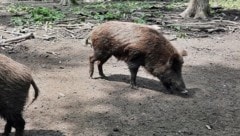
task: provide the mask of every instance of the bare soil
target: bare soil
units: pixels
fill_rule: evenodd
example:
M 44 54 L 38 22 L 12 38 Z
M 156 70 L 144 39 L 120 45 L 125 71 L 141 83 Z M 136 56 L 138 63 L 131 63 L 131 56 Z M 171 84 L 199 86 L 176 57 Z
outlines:
M 14 46 L 10 49 L 7 48 L 0 51 L 13 59 L 26 65 L 33 69 L 33 76 L 41 91 L 39 99 L 25 110 L 24 115 L 26 122 L 26 135 L 33 136 L 102 136 L 110 135 L 115 136 L 131 135 L 132 136 L 147 136 L 154 135 L 158 136 L 197 135 L 221 136 L 225 135 L 232 136 L 236 136 L 240 135 L 240 85 L 240 47 L 240 37 L 239 32 L 215 36 L 211 38 L 197 39 L 178 39 L 172 42 L 175 46 L 180 46 L 187 49 L 189 55 L 185 58 L 183 70 L 183 76 L 191 94 L 188 98 L 168 93 L 157 79 L 148 74 L 142 69 L 139 70 L 137 81 L 139 87 L 137 90 L 129 88 L 129 72 L 126 65 L 113 58 L 108 61 L 104 66 L 104 71 L 109 78 L 108 80 L 100 79 L 96 68 L 94 76 L 97 79 L 90 79 L 88 73 L 88 57 L 92 52 L 92 48 L 83 44 L 83 40 L 67 38 L 59 38 L 53 41 L 49 41 L 38 39 L 27 40 Z M 5 121 L 0 121 L 0 127 L 3 128 Z M 29 100 L 34 95 L 31 90 Z
M 26 136 L 186 136 L 190 135 L 195 136 L 240 136 L 240 130 L 240 31 L 232 33 L 225 33 L 214 35 L 204 38 L 178 39 L 172 42 L 174 46 L 184 48 L 188 51 L 188 55 L 185 59 L 183 70 L 183 76 L 190 93 L 189 97 L 182 97 L 178 95 L 168 93 L 157 79 L 147 73 L 141 68 L 139 71 L 137 79 L 138 89 L 131 89 L 129 85 L 129 72 L 126 65 L 122 62 L 112 58 L 104 65 L 105 74 L 108 76 L 108 80 L 97 78 L 99 77 L 96 65 L 94 76 L 97 79 L 90 79 L 88 72 L 88 56 L 93 53 L 92 48 L 84 44 L 84 39 L 75 39 L 70 36 L 57 36 L 57 38 L 52 40 L 45 40 L 36 38 L 28 40 L 6 47 L 1 47 L 0 52 L 29 67 L 33 70 L 33 76 L 41 92 L 37 101 L 25 109 L 24 114 L 26 121 L 26 125 L 25 132 Z M 2 134 L 5 123 L 2 119 L 0 122 L 0 132 Z M 29 102 L 33 96 L 32 87 L 29 96 Z M 42 34 L 44 30 L 39 30 L 35 33 Z M 0 31 L 0 35 L 7 35 Z M 0 27 L 6 27 L 3 23 Z M 172 35 L 164 35 L 168 38 Z

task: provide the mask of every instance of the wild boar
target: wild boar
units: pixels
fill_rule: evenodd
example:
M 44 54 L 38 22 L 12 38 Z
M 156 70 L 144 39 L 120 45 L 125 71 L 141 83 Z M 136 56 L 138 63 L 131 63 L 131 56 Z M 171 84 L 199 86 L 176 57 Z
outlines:
M 105 62 L 112 56 L 116 57 L 118 59 L 126 62 L 130 71 L 131 76 L 130 79 L 130 83 L 132 87 L 136 86 L 136 77 L 139 67 L 142 66 L 151 74 L 159 79 L 163 84 L 171 93 L 175 90 L 184 94 L 187 94 L 187 90 L 184 82 L 182 76 L 182 72 L 183 58 L 186 54 L 186 51 L 178 52 L 176 48 L 159 32 L 155 29 L 147 25 L 144 25 L 127 22 L 110 21 L 102 24 L 94 28 L 90 34 L 89 38 L 91 41 L 92 46 L 94 51 L 93 55 L 89 57 L 90 64 L 90 68 L 89 72 L 91 79 L 94 71 L 94 62 L 98 60 L 98 68 L 100 77 L 105 77 L 102 67 Z
M 0 116 L 8 123 L 6 123 L 3 135 L 5 136 L 9 136 L 9 135 L 13 126 L 16 130 L 15 136 L 23 136 L 25 124 L 25 120 L 23 119 L 22 112 L 27 99 L 30 86 L 32 85 L 35 91 L 34 99 L 31 101 L 33 102 L 37 99 L 39 92 L 39 90 L 34 81 L 31 75 L 31 73 L 29 69 L 25 66 L 5 56 L 0 54 Z

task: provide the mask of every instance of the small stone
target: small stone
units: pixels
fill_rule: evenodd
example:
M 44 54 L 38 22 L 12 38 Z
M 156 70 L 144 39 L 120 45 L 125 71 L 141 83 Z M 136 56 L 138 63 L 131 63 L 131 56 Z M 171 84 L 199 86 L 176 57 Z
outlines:
M 119 132 L 120 131 L 119 128 L 113 128 L 114 133 L 115 132 Z
M 58 92 L 59 96 L 63 97 L 66 96 L 62 93 L 59 93 Z
M 210 125 L 206 125 L 206 127 L 209 131 L 210 130 L 212 129 Z

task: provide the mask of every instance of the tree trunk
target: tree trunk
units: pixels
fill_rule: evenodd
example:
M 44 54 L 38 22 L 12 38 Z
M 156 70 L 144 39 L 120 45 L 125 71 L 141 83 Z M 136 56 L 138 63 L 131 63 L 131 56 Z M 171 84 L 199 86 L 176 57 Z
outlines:
M 73 5 L 77 5 L 79 4 L 75 1 L 77 0 L 61 0 L 59 4 L 64 6 Z
M 194 17 L 196 19 L 206 19 L 210 13 L 210 9 L 209 0 L 190 0 L 188 6 L 186 10 L 179 15 L 184 18 Z

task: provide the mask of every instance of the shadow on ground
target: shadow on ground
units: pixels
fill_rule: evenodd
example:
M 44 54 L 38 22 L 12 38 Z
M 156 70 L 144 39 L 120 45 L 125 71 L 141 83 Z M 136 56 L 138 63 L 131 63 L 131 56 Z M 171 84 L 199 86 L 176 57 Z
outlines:
M 10 23 L 11 17 L 13 16 L 9 15 L 1 15 L 1 12 L 0 14 L 0 18 L 1 22 L 0 20 L 0 25 L 4 26 L 8 26 Z
M 77 50 L 71 45 L 65 45 L 65 48 L 59 48 L 55 49 L 53 46 L 53 49 L 45 50 L 43 44 L 39 45 L 39 50 L 37 47 L 30 50 L 28 46 L 20 44 L 21 45 L 15 45 L 13 48 L 9 49 L 1 50 L 0 48 L 0 53 L 4 54 L 9 57 L 33 69 L 37 69 L 41 68 L 48 69 L 60 69 L 77 67 L 81 67 L 81 65 L 87 65 L 82 61 L 88 60 L 88 55 L 85 54 L 89 52 L 91 51 L 91 49 L 83 46 L 84 47 L 79 47 L 79 53 L 73 54 L 69 54 L 68 51 Z M 47 41 L 48 42 L 45 41 L 47 46 L 50 43 Z M 81 53 L 84 52 L 84 54 Z M 62 53 L 57 53 L 60 52 Z
M 25 136 L 67 136 L 62 133 L 63 132 L 53 130 L 25 130 Z
M 138 76 L 137 79 L 137 88 L 136 88 L 138 91 L 138 88 L 142 88 L 151 90 L 167 94 L 170 94 L 170 92 L 164 88 L 161 82 L 162 81 L 159 81 L 147 78 L 141 77 Z M 123 82 L 129 84 L 129 88 L 130 86 L 130 80 L 129 82 L 130 75 L 114 74 L 109 76 L 108 76 L 106 80 L 118 82 Z M 188 92 L 189 91 L 188 95 L 182 95 L 177 92 L 175 92 L 171 95 L 175 95 L 187 98 L 188 96 L 188 98 L 193 97 L 193 96 L 195 93 L 196 88 L 188 88 Z
M 216 12 L 221 16 L 223 16 L 224 19 L 234 21 L 239 21 L 240 19 L 240 10 L 234 9 L 229 9 L 225 10 L 221 10 Z
M 25 130 L 24 132 L 24 136 L 67 136 L 62 133 L 63 132 L 52 130 Z M 11 136 L 15 135 L 15 133 L 11 133 Z
M 126 135 L 136 135 L 140 136 L 153 135 L 222 135 L 235 135 L 239 134 L 240 122 L 240 107 L 239 109 L 240 102 L 239 81 L 240 70 L 220 65 L 213 65 L 209 66 L 196 66 L 186 67 L 185 73 L 186 84 L 191 87 L 195 93 L 193 97 L 188 99 L 169 94 L 162 93 L 158 87 L 162 88 L 159 82 L 139 77 L 138 78 L 138 83 L 140 83 L 140 89 L 136 90 L 130 89 L 124 85 L 120 85 L 113 82 L 111 84 L 107 83 L 101 88 L 97 88 L 88 91 L 101 91 L 107 95 L 104 97 L 91 99 L 91 100 L 83 102 L 82 101 L 71 103 L 70 106 L 64 107 L 69 113 L 74 114 L 74 118 L 69 118 L 66 120 L 74 124 L 73 131 L 79 131 L 79 135 L 87 134 L 88 135 L 111 135 L 115 136 Z M 124 75 L 113 75 L 109 77 L 109 81 L 126 82 L 128 77 Z M 80 114 L 75 114 L 70 107 L 75 107 L 79 105 L 83 106 L 79 109 L 83 112 Z

